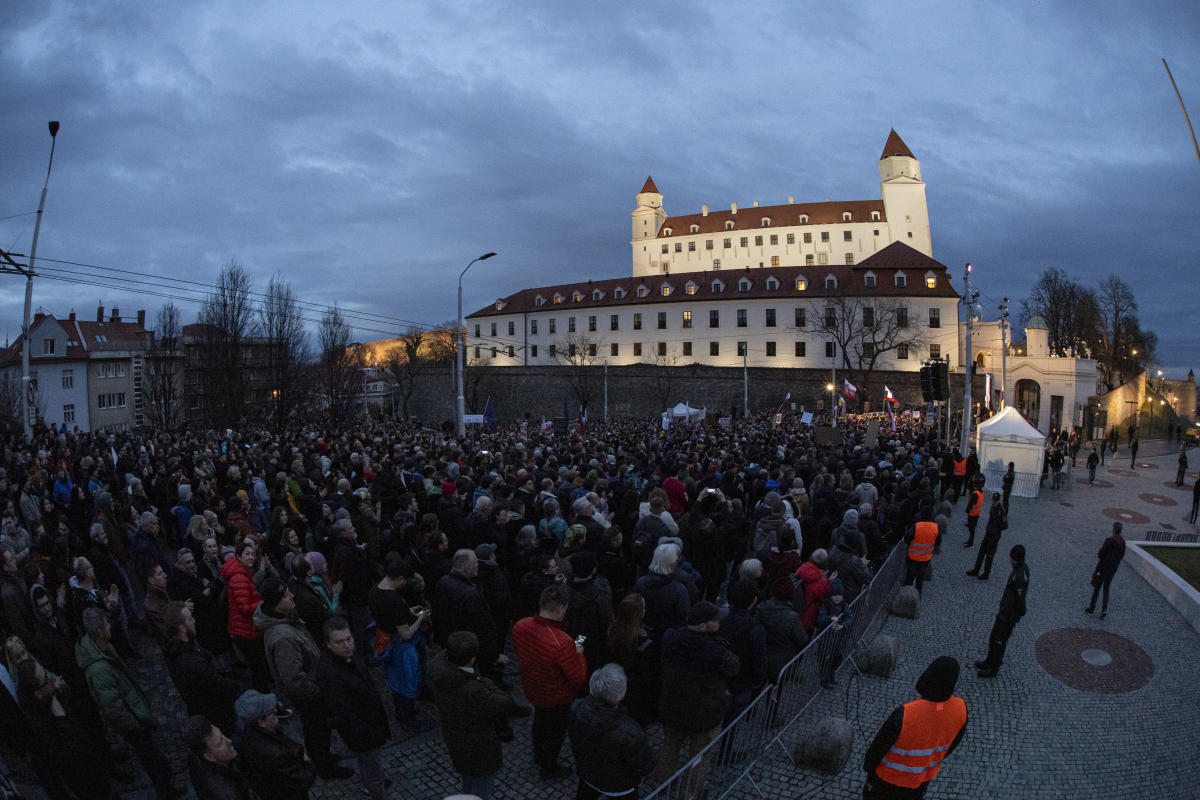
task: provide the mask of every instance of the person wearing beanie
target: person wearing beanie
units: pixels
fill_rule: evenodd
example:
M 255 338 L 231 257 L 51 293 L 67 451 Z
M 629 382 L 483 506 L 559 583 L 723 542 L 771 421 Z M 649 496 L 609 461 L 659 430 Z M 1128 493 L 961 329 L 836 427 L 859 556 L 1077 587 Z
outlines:
M 283 699 L 299 712 L 304 735 L 305 745 L 319 775 L 325 778 L 346 778 L 353 774 L 352 770 L 337 765 L 330 752 L 330 728 L 327 721 L 329 713 L 314 675 L 322 651 L 297 614 L 294 597 L 288 586 L 271 575 L 264 580 L 261 590 L 262 601 L 253 614 L 254 625 L 263 633 L 263 644 L 271 676 Z
M 680 753 L 685 744 L 690 754 L 700 753 L 719 734 L 729 701 L 728 682 L 740 671 L 740 660 L 716 634 L 720 625 L 718 608 L 709 601 L 701 601 L 691 606 L 686 614 L 686 626 L 669 628 L 662 637 L 662 686 L 658 715 L 663 727 L 663 739 L 653 777 L 655 786 L 663 784 L 678 770 Z M 680 797 L 697 796 L 703 787 L 710 753 L 690 768 L 682 780 Z
M 593 673 L 607 662 L 607 630 L 614 620 L 613 604 L 611 588 L 606 578 L 597 574 L 598 558 L 592 551 L 584 550 L 575 553 L 569 558 L 574 577 L 570 583 L 571 594 L 566 621 L 566 631 L 573 638 L 584 636 L 583 650 L 589 675 Z
M 1006 583 L 994 624 L 989 637 L 988 654 L 985 659 L 975 662 L 979 678 L 990 678 L 995 676 L 1002 662 L 1008 641 L 1017 622 L 1026 612 L 1026 603 L 1030 577 L 1030 571 L 1025 562 L 1025 546 L 1017 544 L 1010 551 L 1010 560 L 1012 571 Z
M 829 581 L 829 591 L 821 605 L 817 623 L 818 632 L 825 631 L 824 643 L 821 647 L 821 685 L 828 690 L 837 684 L 836 671 L 841 663 L 847 637 L 846 631 L 853 618 L 842 580 L 836 577 Z
M 967 711 L 965 701 L 952 695 L 961 669 L 957 660 L 948 656 L 939 656 L 928 666 L 917 681 L 916 690 L 920 698 L 896 708 L 880 728 L 866 752 L 863 766 L 867 779 L 863 792 L 864 800 L 916 799 L 924 796 L 932 779 L 937 775 L 943 762 L 961 742 L 966 729 Z

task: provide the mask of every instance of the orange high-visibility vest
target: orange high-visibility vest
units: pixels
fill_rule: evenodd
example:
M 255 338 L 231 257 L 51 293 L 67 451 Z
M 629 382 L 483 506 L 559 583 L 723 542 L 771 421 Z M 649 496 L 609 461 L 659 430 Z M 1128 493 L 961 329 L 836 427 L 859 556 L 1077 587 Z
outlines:
M 953 474 L 957 477 L 963 477 L 966 473 L 966 459 L 962 458 L 954 462 Z
M 891 785 L 908 788 L 917 788 L 937 775 L 946 752 L 965 724 L 967 715 L 965 702 L 961 698 L 953 697 L 944 702 L 937 703 L 921 699 L 905 704 L 901 734 L 874 770 L 877 776 Z
M 977 517 L 981 515 L 983 500 L 983 491 L 975 490 L 971 492 L 967 515 Z
M 931 560 L 938 533 L 938 527 L 936 523 L 929 521 L 916 522 L 914 540 L 910 543 L 907 553 L 908 558 L 914 561 L 923 562 Z

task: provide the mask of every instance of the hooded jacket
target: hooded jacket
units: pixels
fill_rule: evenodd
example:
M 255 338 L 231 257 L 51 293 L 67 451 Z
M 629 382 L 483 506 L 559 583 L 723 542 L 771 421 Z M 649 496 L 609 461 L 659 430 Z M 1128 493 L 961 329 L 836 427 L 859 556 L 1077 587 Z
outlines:
M 93 698 L 105 722 L 122 735 L 134 735 L 155 727 L 156 719 L 146 696 L 136 683 L 130 669 L 117 655 L 111 644 L 101 649 L 90 635 L 84 635 L 76 646 L 76 659 L 85 676 Z
M 262 599 L 254 582 L 252 572 L 235 557 L 230 557 L 221 568 L 222 576 L 226 584 L 228 609 L 227 628 L 229 634 L 247 640 L 260 640 L 263 634 L 253 623 L 253 614 Z
M 823 571 L 810 561 L 803 564 L 797 571 L 796 575 L 802 583 L 804 608 L 801 619 L 806 631 L 811 632 L 815 626 L 819 612 L 821 604 L 829 590 L 829 582 Z
M 497 723 L 509 717 L 530 715 L 531 709 L 516 703 L 511 696 L 474 672 L 468 672 L 450 662 L 443 650 L 429 664 L 429 680 L 434 690 L 435 700 L 442 719 L 442 735 L 455 770 L 465 775 L 480 777 L 495 774 L 502 766 L 501 742 L 497 732 Z
M 608 706 L 593 695 L 574 702 L 569 730 L 571 747 L 579 780 L 607 794 L 623 794 L 637 787 L 643 777 L 653 770 L 656 758 L 643 729 L 624 708 Z
M 740 666 L 739 658 L 716 636 L 685 627 L 668 630 L 664 635 L 662 647 L 663 658 L 662 687 L 660 702 L 660 719 L 664 727 L 687 733 L 697 733 L 709 730 L 721 724 L 729 701 L 728 680 L 738 673 Z
M 683 583 L 676 579 L 674 575 L 666 576 L 651 572 L 637 579 L 633 590 L 643 595 L 646 608 L 644 624 L 655 640 L 660 640 L 667 629 L 684 624 L 691 605 L 690 595 Z
M 255 626 L 262 632 L 265 651 L 272 678 L 283 697 L 295 703 L 311 702 L 320 698 L 320 691 L 314 679 L 316 667 L 321 655 L 321 650 L 301 620 L 295 616 L 284 617 L 265 611 L 260 603 L 253 616 Z

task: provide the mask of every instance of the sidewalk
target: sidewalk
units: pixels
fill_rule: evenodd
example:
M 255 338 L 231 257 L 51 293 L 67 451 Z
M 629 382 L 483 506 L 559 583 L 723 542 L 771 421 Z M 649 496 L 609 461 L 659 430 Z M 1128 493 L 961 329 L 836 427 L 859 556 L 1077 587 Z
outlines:
M 1191 469 L 1184 489 L 1175 488 L 1176 443 L 1143 443 L 1135 469 L 1130 470 L 1128 453 L 1098 469 L 1097 486 L 1088 486 L 1083 454 L 1064 491 L 1043 490 L 1040 499 L 1011 499 L 1009 530 L 1005 532 L 989 582 L 964 575 L 973 566 L 976 550 L 962 548 L 966 535 L 962 503 L 951 520 L 949 541 L 933 562 L 935 580 L 925 586 L 919 620 L 890 619 L 883 630 L 900 641 L 899 664 L 890 679 L 843 677 L 839 694 L 825 693 L 810 711 L 815 721 L 825 714 L 845 716 L 846 691 L 855 738 L 853 754 L 843 772 L 830 779 L 796 769 L 782 752 L 770 753 L 753 777 L 768 798 L 837 798 L 862 796 L 864 749 L 893 708 L 916 697 L 914 683 L 933 657 L 951 654 L 963 664 L 957 691 L 969 708 L 968 733 L 959 749 L 949 758 L 926 796 L 932 800 L 955 798 L 1175 798 L 1200 796 L 1194 768 L 1200 761 L 1200 683 L 1196 679 L 1200 638 L 1148 584 L 1125 565 L 1115 576 L 1107 620 L 1084 614 L 1097 551 L 1116 518 L 1125 519 L 1126 540 L 1137 541 L 1148 530 L 1196 530 L 1186 520 L 1196 473 Z M 979 680 L 971 664 L 986 654 L 986 642 L 1008 573 L 1007 551 L 1017 542 L 1026 546 L 1031 574 L 1028 613 L 1016 627 L 998 677 Z M 1112 658 L 1107 666 L 1091 666 L 1082 656 L 1098 661 Z

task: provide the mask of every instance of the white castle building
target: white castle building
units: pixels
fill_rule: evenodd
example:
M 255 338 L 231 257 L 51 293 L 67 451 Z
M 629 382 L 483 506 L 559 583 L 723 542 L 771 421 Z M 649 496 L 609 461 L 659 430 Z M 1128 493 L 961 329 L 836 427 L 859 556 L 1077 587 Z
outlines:
M 636 197 L 636 207 L 632 214 L 632 264 L 634 277 L 724 269 L 760 268 L 787 265 L 852 265 L 899 241 L 932 258 L 930 227 L 920 163 L 897 133 L 892 129 L 878 163 L 881 182 L 880 200 L 832 201 L 796 204 L 790 196 L 786 205 L 760 206 L 757 201 L 745 209 L 732 202 L 728 210 L 712 210 L 705 204 L 697 214 L 670 217 L 664 209 L 663 196 L 650 176 Z
M 843 368 L 843 349 L 852 361 L 873 361 L 873 369 L 917 371 L 923 359 L 940 356 L 959 366 L 957 295 L 945 266 L 932 259 L 929 222 L 919 163 L 898 135 L 892 130 L 879 163 L 882 186 L 881 200 L 794 204 L 723 211 L 668 218 L 654 182 L 648 178 L 633 213 L 633 276 L 530 288 L 500 298 L 467 317 L 467 355 L 471 362 L 492 367 L 564 364 L 698 364 L 724 366 Z

